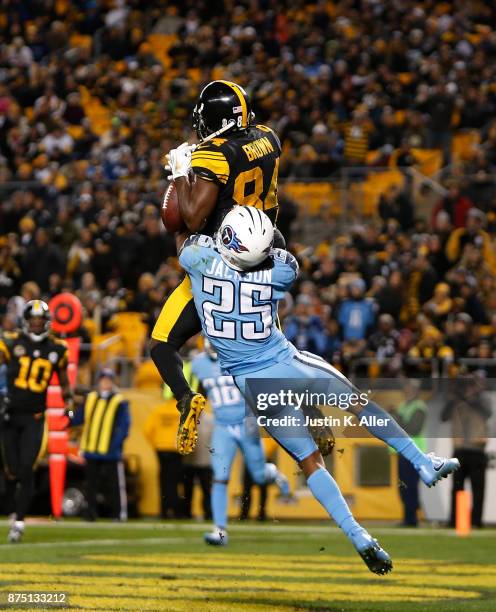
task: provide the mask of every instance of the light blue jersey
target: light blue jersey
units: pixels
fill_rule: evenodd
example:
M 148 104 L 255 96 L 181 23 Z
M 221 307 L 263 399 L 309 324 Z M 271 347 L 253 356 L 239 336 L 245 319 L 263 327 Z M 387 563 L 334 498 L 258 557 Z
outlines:
M 201 353 L 192 360 L 192 372 L 200 381 L 206 393 L 213 410 L 216 423 L 227 425 L 235 425 L 240 424 L 244 421 L 245 415 L 245 402 L 239 390 L 234 383 L 233 378 L 229 375 L 223 375 L 218 360 L 214 360 L 205 353 Z
M 275 363 L 290 360 L 296 351 L 275 324 L 277 313 L 277 305 L 297 277 L 298 265 L 294 257 L 283 249 L 273 249 L 269 256 L 272 262 L 271 268 L 248 272 L 237 272 L 225 263 L 215 248 L 212 238 L 204 235 L 192 235 L 185 243 L 179 257 L 179 261 L 190 277 L 195 304 L 204 332 L 218 353 L 222 371 L 233 376 L 259 371 Z

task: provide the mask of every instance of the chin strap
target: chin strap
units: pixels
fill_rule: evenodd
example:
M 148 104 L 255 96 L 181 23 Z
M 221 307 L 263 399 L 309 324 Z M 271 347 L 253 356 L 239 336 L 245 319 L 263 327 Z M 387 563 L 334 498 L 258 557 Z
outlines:
M 29 332 L 28 333 L 29 338 L 34 342 L 40 342 L 46 338 L 48 337 L 49 332 L 47 331 L 48 332 L 44 332 L 41 334 L 36 334 Z

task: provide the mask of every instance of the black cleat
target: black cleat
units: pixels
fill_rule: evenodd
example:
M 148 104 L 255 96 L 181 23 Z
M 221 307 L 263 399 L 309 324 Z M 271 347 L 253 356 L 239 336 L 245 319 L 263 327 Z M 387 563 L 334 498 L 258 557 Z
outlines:
M 352 540 L 358 552 L 371 572 L 380 575 L 384 575 L 392 571 L 393 566 L 392 561 L 388 553 L 381 548 L 377 540 L 373 538 L 364 530 L 352 536 Z

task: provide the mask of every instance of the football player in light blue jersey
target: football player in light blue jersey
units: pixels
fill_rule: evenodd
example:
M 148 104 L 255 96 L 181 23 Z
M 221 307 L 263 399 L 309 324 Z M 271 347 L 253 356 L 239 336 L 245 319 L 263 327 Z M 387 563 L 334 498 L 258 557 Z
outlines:
M 214 531 L 204 534 L 205 542 L 212 545 L 228 545 L 227 526 L 227 488 L 234 459 L 237 449 L 241 450 L 246 465 L 254 481 L 259 485 L 275 483 L 279 487 L 282 497 L 289 498 L 290 493 L 289 484 L 285 476 L 281 474 L 273 463 L 267 463 L 263 447 L 256 422 L 246 419 L 246 409 L 244 400 L 230 375 L 222 375 L 217 355 L 209 341 L 205 338 L 205 352 L 198 355 L 192 360 L 192 372 L 199 380 L 213 409 L 214 417 L 214 426 L 211 443 L 213 476 L 212 491 L 212 508 Z
M 298 266 L 293 256 L 284 250 L 272 249 L 273 226 L 264 213 L 254 207 L 236 207 L 226 215 L 214 241 L 207 236 L 195 235 L 186 240 L 180 253 L 179 260 L 191 279 L 194 301 L 205 333 L 218 353 L 222 371 L 231 374 L 245 398 L 250 390 L 246 386 L 247 379 L 289 379 L 294 393 L 305 392 L 313 380 L 324 379 L 329 391 L 337 396 L 357 394 L 357 389 L 337 370 L 315 355 L 299 352 L 284 337 L 275 324 L 277 303 L 295 280 L 298 273 Z M 267 432 L 298 462 L 306 478 L 309 489 L 345 533 L 371 571 L 378 574 L 388 573 L 392 568 L 391 558 L 354 518 L 335 481 L 326 469 L 321 455 L 303 419 L 295 419 L 295 406 L 278 404 L 265 410 Z M 347 407 L 374 436 L 384 441 L 411 462 L 427 486 L 432 486 L 459 467 L 458 460 L 424 454 L 389 414 L 367 398 L 367 402 Z M 288 425 L 282 425 L 284 417 L 293 418 Z M 251 400 L 250 407 L 255 409 Z

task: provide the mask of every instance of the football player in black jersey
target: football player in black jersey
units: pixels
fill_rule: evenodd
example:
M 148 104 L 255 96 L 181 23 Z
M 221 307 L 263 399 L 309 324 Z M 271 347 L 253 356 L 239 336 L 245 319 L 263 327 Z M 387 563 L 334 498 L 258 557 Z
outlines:
M 169 165 L 177 192 L 180 211 L 189 232 L 213 235 L 218 229 L 225 215 L 234 205 L 253 206 L 264 210 L 275 224 L 278 210 L 277 190 L 278 170 L 281 147 L 278 137 L 269 127 L 255 124 L 248 97 L 242 87 L 229 81 L 213 81 L 202 90 L 193 112 L 193 126 L 200 141 L 198 145 L 183 144 L 168 154 Z M 178 401 L 177 406 L 181 415 L 177 441 L 178 451 L 183 454 L 191 453 L 196 446 L 198 420 L 205 403 L 204 397 L 190 389 L 182 372 L 182 363 L 178 351 L 185 342 L 202 329 L 194 304 L 189 279 L 187 275 L 166 301 L 152 332 L 151 356 L 164 381 L 168 384 Z M 284 240 L 277 231 L 276 246 L 284 247 Z
M 68 407 L 73 401 L 66 370 L 68 356 L 65 342 L 52 336 L 50 332 L 50 315 L 48 305 L 40 300 L 34 300 L 27 303 L 24 309 L 22 330 L 0 335 L 0 361 L 7 364 L 7 395 L 3 398 L 0 417 L 2 421 L 1 448 L 9 487 L 15 508 L 15 516 L 12 522 L 8 539 L 12 542 L 20 541 L 24 531 L 24 519 L 34 492 L 34 478 L 33 467 L 40 450 L 43 438 L 47 391 L 53 372 L 58 374 L 64 399 Z

